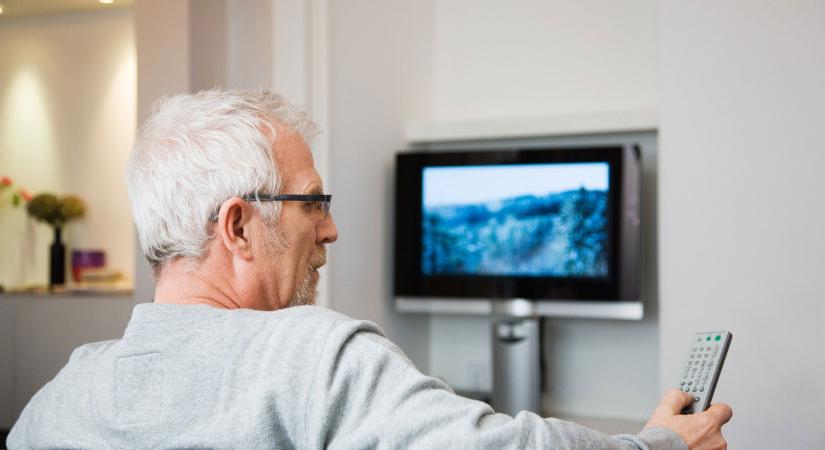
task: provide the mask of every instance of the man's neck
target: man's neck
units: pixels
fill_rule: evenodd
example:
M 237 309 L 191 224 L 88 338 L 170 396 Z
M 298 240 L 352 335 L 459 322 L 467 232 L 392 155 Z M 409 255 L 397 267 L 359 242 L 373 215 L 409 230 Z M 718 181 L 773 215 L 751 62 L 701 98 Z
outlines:
M 185 266 L 184 261 L 174 261 L 162 269 L 156 284 L 154 302 L 161 304 L 201 304 L 219 308 L 230 309 L 241 308 L 237 293 L 227 284 L 222 282 L 222 276 L 209 276 Z

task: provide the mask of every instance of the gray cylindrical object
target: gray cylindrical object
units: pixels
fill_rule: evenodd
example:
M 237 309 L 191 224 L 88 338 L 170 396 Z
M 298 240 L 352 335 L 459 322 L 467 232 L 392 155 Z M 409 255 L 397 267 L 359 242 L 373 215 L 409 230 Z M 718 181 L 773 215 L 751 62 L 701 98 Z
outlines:
M 520 411 L 526 410 L 541 414 L 541 375 L 540 352 L 540 324 L 538 318 L 506 318 L 493 323 L 493 356 L 493 383 L 492 406 L 498 412 L 514 416 Z

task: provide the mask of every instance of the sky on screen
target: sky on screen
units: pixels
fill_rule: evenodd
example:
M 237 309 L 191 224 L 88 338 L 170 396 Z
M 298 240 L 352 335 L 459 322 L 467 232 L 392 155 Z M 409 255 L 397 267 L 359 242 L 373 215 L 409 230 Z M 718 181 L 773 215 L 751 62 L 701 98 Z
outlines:
M 568 163 L 564 164 L 523 164 L 515 165 L 427 167 L 423 169 L 422 195 L 424 208 L 437 206 L 481 203 L 529 194 L 540 196 L 581 188 L 606 191 L 609 183 L 609 165 L 605 163 Z

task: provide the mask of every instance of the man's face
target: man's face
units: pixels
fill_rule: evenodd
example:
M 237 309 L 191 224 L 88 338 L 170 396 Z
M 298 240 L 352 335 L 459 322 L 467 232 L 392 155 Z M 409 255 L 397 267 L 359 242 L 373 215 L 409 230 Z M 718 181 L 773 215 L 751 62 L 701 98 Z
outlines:
M 323 213 L 317 211 L 316 204 L 290 201 L 282 202 L 277 227 L 282 243 L 271 239 L 261 251 L 265 256 L 262 268 L 266 294 L 273 309 L 306 304 L 313 304 L 317 294 L 318 268 L 326 263 L 325 244 L 333 242 L 337 239 L 337 231 L 331 214 L 325 218 Z M 274 147 L 275 159 L 282 177 L 281 194 L 301 194 L 308 195 L 324 193 L 322 181 L 315 168 L 309 147 L 299 135 L 280 131 Z

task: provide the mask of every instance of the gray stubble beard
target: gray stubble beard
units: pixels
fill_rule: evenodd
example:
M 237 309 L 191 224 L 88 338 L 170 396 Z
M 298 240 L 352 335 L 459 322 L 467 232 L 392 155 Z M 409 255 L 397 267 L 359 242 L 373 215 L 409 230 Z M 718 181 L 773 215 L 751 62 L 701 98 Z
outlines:
M 289 302 L 287 307 L 310 305 L 314 305 L 316 301 L 318 293 L 317 288 L 317 279 L 314 279 L 315 271 L 326 263 L 326 254 L 325 247 L 321 246 L 318 251 L 310 261 L 308 266 L 300 283 L 296 288 L 295 292 Z

